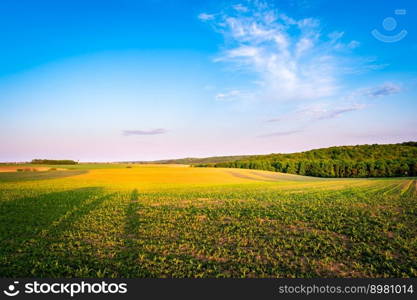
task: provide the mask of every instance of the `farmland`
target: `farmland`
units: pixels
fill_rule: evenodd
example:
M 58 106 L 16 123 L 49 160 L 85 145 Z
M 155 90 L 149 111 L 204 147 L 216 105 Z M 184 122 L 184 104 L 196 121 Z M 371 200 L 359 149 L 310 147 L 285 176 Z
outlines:
M 417 179 L 412 177 L 367 179 L 363 178 L 318 178 L 256 170 L 225 168 L 195 168 L 182 165 L 133 165 L 115 164 L 79 164 L 60 170 L 29 172 L 0 172 L 0 277 L 283 277 L 417 277 Z

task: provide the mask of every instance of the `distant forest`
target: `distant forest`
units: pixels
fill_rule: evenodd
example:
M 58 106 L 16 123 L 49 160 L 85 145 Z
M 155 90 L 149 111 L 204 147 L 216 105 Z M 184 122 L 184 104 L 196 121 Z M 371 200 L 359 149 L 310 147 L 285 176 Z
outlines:
M 406 142 L 399 144 L 342 146 L 317 149 L 304 152 L 288 154 L 276 154 L 245 156 L 234 159 L 234 157 L 230 157 L 229 161 L 215 162 L 207 158 L 208 163 L 199 163 L 193 166 L 198 167 L 242 168 L 264 170 L 318 177 L 388 177 L 417 176 L 417 142 Z
M 33 164 L 40 164 L 57 165 L 73 165 L 78 164 L 78 162 L 71 160 L 59 160 L 41 159 L 34 159 L 30 162 Z

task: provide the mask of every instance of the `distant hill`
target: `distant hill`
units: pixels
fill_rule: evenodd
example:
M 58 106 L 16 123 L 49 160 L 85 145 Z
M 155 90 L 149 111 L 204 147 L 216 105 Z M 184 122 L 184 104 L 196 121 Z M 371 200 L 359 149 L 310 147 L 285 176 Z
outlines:
M 190 158 L 166 160 L 154 161 L 151 163 L 174 164 L 190 164 L 196 167 L 214 167 L 237 168 L 258 169 L 311 176 L 326 177 L 382 177 L 405 176 L 417 176 L 417 142 L 406 142 L 398 144 L 381 144 L 346 146 L 341 146 L 317 149 L 303 152 L 286 154 L 250 155 L 240 156 L 225 156 L 201 158 Z
M 236 160 L 244 159 L 249 157 L 251 156 L 214 156 L 216 157 L 198 158 L 192 158 L 170 159 L 165 160 L 147 161 L 137 161 L 123 162 L 126 163 L 150 164 L 194 164 L 215 163 L 228 162 Z

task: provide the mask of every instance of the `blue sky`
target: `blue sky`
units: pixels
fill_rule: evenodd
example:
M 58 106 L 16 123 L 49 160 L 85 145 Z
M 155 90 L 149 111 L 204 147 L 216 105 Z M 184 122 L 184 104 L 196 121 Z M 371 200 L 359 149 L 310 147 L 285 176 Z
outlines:
M 309 0 L 265 1 L 86 1 L 24 1 L 2 0 L 0 4 L 0 142 L 0 161 L 23 161 L 35 158 L 63 158 L 91 161 L 147 160 L 168 158 L 299 151 L 334 145 L 399 142 L 417 139 L 417 65 L 416 54 L 417 4 L 413 1 L 347 1 Z

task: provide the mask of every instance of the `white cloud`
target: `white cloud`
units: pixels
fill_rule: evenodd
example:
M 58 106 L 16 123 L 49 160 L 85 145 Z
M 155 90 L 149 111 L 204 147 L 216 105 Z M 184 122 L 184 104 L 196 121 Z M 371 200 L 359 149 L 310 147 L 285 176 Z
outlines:
M 200 13 L 198 16 L 199 19 L 203 21 L 207 21 L 212 20 L 216 17 L 214 15 L 205 13 Z
M 215 61 L 222 61 L 255 75 L 260 83 L 252 94 L 258 99 L 281 100 L 305 100 L 318 99 L 334 95 L 339 89 L 339 78 L 343 70 L 338 57 L 336 44 L 345 45 L 340 42 L 344 34 L 343 32 L 333 32 L 326 36 L 322 35 L 319 19 L 309 18 L 297 20 L 268 7 L 267 4 L 257 1 L 248 6 L 236 5 L 213 16 L 211 20 L 214 27 L 217 31 L 223 34 L 225 41 L 224 50 Z M 359 45 L 355 40 L 343 48 L 354 48 Z

